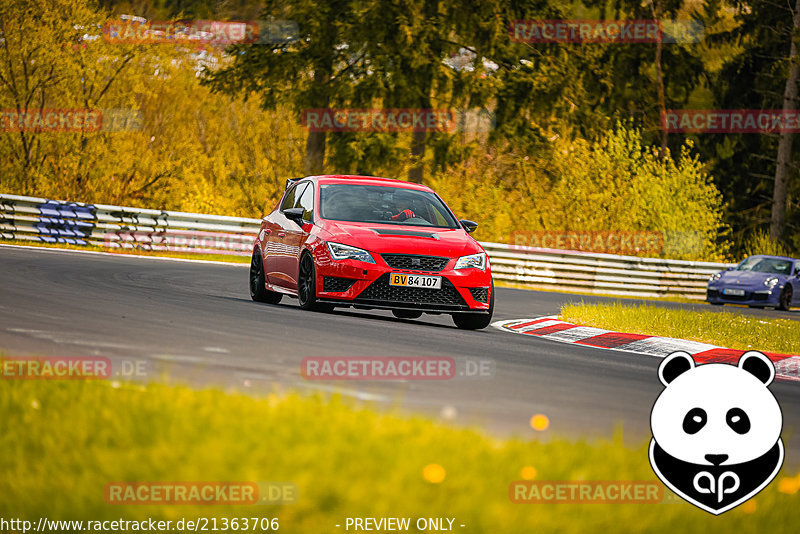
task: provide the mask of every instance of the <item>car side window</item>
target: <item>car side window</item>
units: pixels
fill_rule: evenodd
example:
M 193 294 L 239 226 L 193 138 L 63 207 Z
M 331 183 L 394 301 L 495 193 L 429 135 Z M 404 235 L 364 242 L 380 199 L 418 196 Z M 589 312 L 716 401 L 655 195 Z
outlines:
M 302 192 L 307 183 L 307 182 L 293 185 L 291 189 L 287 192 L 281 204 L 280 211 L 282 212 L 287 209 L 294 208 L 296 204 L 297 194 Z
M 304 211 L 303 219 L 309 221 L 313 221 L 314 201 L 314 188 L 313 184 L 309 184 L 298 198 L 295 207 L 301 207 Z

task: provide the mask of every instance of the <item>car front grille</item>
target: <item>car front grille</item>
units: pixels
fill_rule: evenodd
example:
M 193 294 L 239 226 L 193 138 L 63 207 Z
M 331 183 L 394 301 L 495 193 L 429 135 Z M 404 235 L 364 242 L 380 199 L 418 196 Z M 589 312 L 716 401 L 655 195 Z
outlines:
M 356 280 L 352 279 L 329 276 L 323 276 L 323 292 L 344 292 L 350 289 Z
M 475 300 L 479 302 L 485 303 L 488 301 L 489 287 L 479 287 L 477 288 L 469 288 L 470 293 Z
M 397 304 L 406 307 L 435 308 L 445 310 L 456 310 L 469 309 L 467 304 L 451 282 L 443 277 L 441 290 L 410 287 L 394 286 L 389 285 L 390 274 L 386 273 L 377 279 L 359 294 L 354 302 L 358 303 L 386 305 Z
M 437 272 L 443 270 L 449 261 L 449 258 L 445 257 L 417 255 L 403 254 L 380 254 L 388 266 L 394 269 L 398 269 L 414 271 L 420 271 Z

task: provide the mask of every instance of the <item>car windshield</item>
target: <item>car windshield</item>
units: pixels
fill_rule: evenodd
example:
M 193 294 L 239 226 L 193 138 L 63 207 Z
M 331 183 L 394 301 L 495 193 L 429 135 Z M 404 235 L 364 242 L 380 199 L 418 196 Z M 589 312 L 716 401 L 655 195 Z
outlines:
M 442 228 L 459 228 L 458 222 L 439 198 L 430 192 L 394 187 L 348 184 L 322 184 L 320 188 L 320 213 L 322 218 L 341 221 L 437 227 Z
M 788 260 L 764 257 L 750 257 L 739 264 L 736 269 L 738 271 L 747 271 L 780 274 L 788 275 L 791 271 L 792 262 Z

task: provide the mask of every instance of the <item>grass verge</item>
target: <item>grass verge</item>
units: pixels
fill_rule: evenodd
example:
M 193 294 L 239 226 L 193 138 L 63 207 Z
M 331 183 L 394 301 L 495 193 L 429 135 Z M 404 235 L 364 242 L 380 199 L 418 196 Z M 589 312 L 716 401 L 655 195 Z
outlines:
M 237 393 L 152 384 L 146 385 L 96 381 L 3 381 L 0 386 L 0 411 L 3 415 L 3 431 L 0 436 L 0 513 L 1 517 L 100 520 L 170 519 L 206 517 L 278 517 L 282 531 L 303 533 L 343 531 L 346 517 L 412 517 L 455 517 L 454 531 L 495 533 L 544 532 L 574 533 L 599 532 L 724 532 L 751 533 L 796 531 L 799 474 L 783 474 L 752 501 L 718 518 L 687 504 L 512 504 L 508 498 L 509 483 L 521 479 L 522 469 L 539 480 L 656 480 L 648 464 L 645 443 L 634 449 L 626 448 L 619 439 L 594 443 L 550 439 L 545 443 L 518 439 L 496 440 L 476 431 L 452 428 L 426 419 L 382 413 L 337 399 L 291 395 L 254 398 Z M 104 485 L 118 481 L 289 481 L 298 485 L 298 502 L 281 506 L 122 506 L 105 504 Z M 442 469 L 425 469 L 434 463 Z
M 519 289 L 531 291 L 556 293 L 608 298 L 628 300 L 642 300 L 644 297 L 624 295 L 600 292 L 593 292 L 589 294 L 585 291 L 560 286 L 556 287 L 541 285 L 532 286 L 517 282 L 496 279 L 495 277 L 494 282 L 496 287 L 501 287 L 515 289 Z M 655 300 L 663 302 L 688 303 L 697 303 L 701 301 L 678 296 L 652 296 L 646 298 L 649 300 Z
M 622 332 L 678 338 L 713 344 L 732 349 L 755 350 L 791 354 L 800 354 L 800 322 L 786 319 L 769 319 L 726 312 L 703 312 L 667 308 L 645 304 L 639 305 L 627 305 L 622 303 L 592 304 L 582 303 L 566 304 L 561 309 L 561 318 L 568 322 Z

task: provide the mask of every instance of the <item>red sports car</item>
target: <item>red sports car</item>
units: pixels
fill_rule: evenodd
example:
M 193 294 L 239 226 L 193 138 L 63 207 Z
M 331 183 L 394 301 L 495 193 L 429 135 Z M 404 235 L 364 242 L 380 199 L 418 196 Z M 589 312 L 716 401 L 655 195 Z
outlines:
M 477 223 L 457 219 L 436 193 L 426 186 L 392 179 L 357 176 L 325 175 L 289 180 L 282 199 L 276 208 L 262 220 L 260 231 L 254 244 L 250 273 L 250 293 L 254 301 L 278 303 L 284 294 L 298 299 L 301 309 L 327 311 L 337 306 L 390 309 L 397 318 L 417 318 L 424 313 L 449 313 L 459 328 L 480 329 L 490 324 L 494 305 L 494 291 L 488 256 L 478 242 L 468 234 L 477 228 Z

